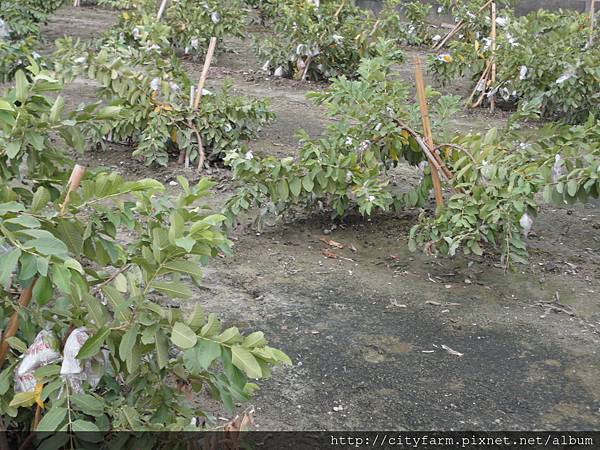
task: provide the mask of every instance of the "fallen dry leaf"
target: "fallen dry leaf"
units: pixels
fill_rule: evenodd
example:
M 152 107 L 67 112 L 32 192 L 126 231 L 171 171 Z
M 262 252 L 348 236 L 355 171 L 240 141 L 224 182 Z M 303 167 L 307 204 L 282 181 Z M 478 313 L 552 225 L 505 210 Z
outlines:
M 333 247 L 340 249 L 346 248 L 345 247 L 345 245 L 336 241 L 328 239 L 324 237 L 321 237 L 320 240 L 321 241 L 330 246 Z
M 445 345 L 440 346 L 448 353 L 454 355 L 458 356 L 460 357 L 464 355 L 464 354 L 457 351 Z
M 435 306 L 442 306 L 442 303 L 434 301 L 429 300 L 424 303 L 427 304 Z
M 338 259 L 339 257 L 339 255 L 328 249 L 323 249 L 322 252 L 323 255 L 328 258 L 334 259 Z

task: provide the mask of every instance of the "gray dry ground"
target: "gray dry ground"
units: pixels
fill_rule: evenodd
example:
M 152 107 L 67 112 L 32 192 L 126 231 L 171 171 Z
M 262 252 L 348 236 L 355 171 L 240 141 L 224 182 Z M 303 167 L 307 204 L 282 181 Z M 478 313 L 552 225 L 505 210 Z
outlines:
M 228 325 L 236 325 L 245 331 L 263 329 L 272 343 L 292 356 L 294 367 L 276 369 L 272 378 L 260 383 L 262 389 L 254 399 L 260 429 L 598 429 L 600 425 L 600 356 L 598 352 L 600 317 L 600 217 L 597 204 L 567 208 L 544 208 L 535 225 L 535 235 L 530 237 L 531 265 L 507 276 L 494 265 L 494 259 L 434 258 L 408 252 L 406 236 L 417 212 L 378 216 L 369 221 L 357 217 L 338 227 L 327 237 L 356 247 L 357 252 L 333 249 L 346 259 L 328 259 L 321 253 L 325 246 L 319 239 L 330 226 L 326 213 L 271 227 L 260 235 L 251 229 L 249 218 L 234 231 L 235 257 L 214 262 L 206 271 L 205 289 L 198 290 L 193 300 L 220 314 Z M 250 146 L 257 151 L 293 156 L 298 144 L 293 134 L 300 126 L 317 136 L 327 124 L 322 110 L 303 99 L 306 91 L 323 86 L 266 78 L 256 70 L 259 64 L 251 54 L 249 41 L 233 41 L 226 44 L 236 52 L 221 55 L 211 71 L 209 86 L 217 84 L 227 75 L 234 79 L 237 92 L 270 98 L 278 119 Z M 75 9 L 67 7 L 54 14 L 44 33 L 51 40 L 65 33 L 85 39 L 95 38 L 115 19 L 115 13 L 89 7 Z M 165 181 L 184 171 L 176 166 L 158 170 L 147 169 L 129 157 L 131 149 L 117 148 L 110 152 L 88 154 L 84 163 L 119 167 L 128 177 L 151 175 Z M 456 121 L 456 128 L 481 130 L 502 123 L 506 116 L 491 117 L 480 111 L 463 113 Z M 93 84 L 81 79 L 66 88 L 71 104 L 95 99 Z M 219 181 L 212 203 L 218 207 L 232 191 L 226 170 L 213 169 L 208 172 Z M 415 174 L 404 168 L 394 175 L 399 187 L 415 181 Z M 552 302 L 558 294 L 563 312 L 549 312 L 542 302 Z M 399 68 L 408 80 L 412 73 L 409 65 Z M 199 64 L 189 63 L 190 74 L 198 75 Z M 442 349 L 444 345 L 465 355 L 459 357 Z

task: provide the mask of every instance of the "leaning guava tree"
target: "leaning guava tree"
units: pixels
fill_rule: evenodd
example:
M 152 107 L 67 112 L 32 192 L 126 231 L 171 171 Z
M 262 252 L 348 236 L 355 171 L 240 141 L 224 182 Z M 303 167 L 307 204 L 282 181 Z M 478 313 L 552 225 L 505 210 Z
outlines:
M 517 129 L 490 130 L 486 135 L 451 133 L 447 130 L 448 118 L 460 108 L 460 98 L 442 96 L 433 101 L 431 90 L 429 94 L 434 128 L 434 148 L 425 145 L 417 107 L 410 102 L 410 87 L 393 75 L 389 58 L 363 59 L 357 81 L 338 77 L 327 90 L 310 96 L 327 107 L 333 121 L 322 138 L 312 139 L 305 133 L 301 133 L 302 146 L 297 157 L 278 159 L 271 156 L 263 157 L 244 151 L 229 154 L 227 159 L 236 178 L 244 182 L 228 202 L 226 210 L 233 224 L 238 213 L 253 206 L 261 207 L 260 221 L 267 215 L 280 216 L 298 210 L 329 208 L 335 220 L 357 211 L 361 215 L 416 207 L 422 210 L 419 222 L 411 229 L 409 243 L 411 249 L 423 248 L 428 254 L 439 253 L 453 256 L 461 249 L 466 254 L 480 256 L 487 252 L 501 254 L 503 266 L 526 262 L 527 254 L 526 240 L 540 206 L 539 195 L 546 201 L 564 204 L 600 196 L 600 129 L 597 119 L 592 116 L 582 125 L 574 126 L 549 124 L 532 133 Z M 418 185 L 399 188 L 389 183 L 393 170 L 404 162 L 414 167 L 421 179 Z M 433 212 L 429 206 L 432 182 L 430 163 L 446 184 L 445 204 Z M 429 158 L 430 153 L 437 153 L 439 158 Z

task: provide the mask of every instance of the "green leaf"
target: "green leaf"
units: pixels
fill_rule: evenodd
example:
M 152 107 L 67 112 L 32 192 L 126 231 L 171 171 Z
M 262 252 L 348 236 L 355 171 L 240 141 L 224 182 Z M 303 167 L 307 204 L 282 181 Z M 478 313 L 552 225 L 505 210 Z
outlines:
M 13 201 L 2 203 L 0 205 L 0 215 L 4 215 L 8 212 L 20 212 L 25 210 L 25 207 L 21 204 L 17 202 Z
M 101 328 L 96 334 L 88 339 L 81 348 L 77 355 L 77 359 L 81 360 L 92 357 L 99 353 L 104 342 L 106 338 L 110 333 L 110 328 Z
M 56 264 L 51 266 L 51 277 L 52 281 L 61 292 L 65 294 L 70 294 L 71 272 L 63 265 Z
M 123 296 L 113 287 L 109 285 L 102 286 L 102 291 L 115 312 L 116 317 L 119 322 L 128 322 L 131 317 L 131 312 L 129 308 L 129 302 L 125 300 Z
M 191 348 L 196 344 L 197 340 L 197 336 L 195 332 L 185 324 L 180 322 L 176 322 L 172 329 L 171 338 L 172 342 L 179 347 L 185 349 Z
M 54 364 L 43 366 L 34 371 L 34 375 L 37 380 L 40 380 L 46 378 L 50 378 L 55 376 L 59 374 L 61 369 L 60 365 Z
M 139 414 L 136 409 L 130 406 L 123 406 L 121 409 L 123 416 L 129 425 L 129 428 L 134 431 L 137 431 L 139 424 Z
M 239 345 L 236 345 L 231 348 L 232 356 L 232 361 L 235 366 L 241 370 L 250 378 L 254 378 L 254 379 L 262 377 L 262 371 L 255 357 L 246 349 Z
M 218 336 L 216 338 L 217 341 L 224 344 L 229 344 L 240 341 L 241 336 L 237 327 L 230 327 L 224 331 Z
M 64 256 L 68 254 L 68 249 L 64 243 L 60 240 L 54 237 L 43 237 L 39 238 L 33 239 L 26 243 L 26 248 L 35 248 L 36 251 L 45 255 L 56 256 Z
M 15 157 L 19 152 L 21 148 L 21 142 L 19 141 L 11 141 L 5 148 L 5 153 L 8 158 L 11 159 L 15 158 Z
M 72 423 L 72 431 L 77 433 L 80 432 L 97 432 L 101 431 L 99 429 L 94 423 L 80 419 L 76 420 Z
M 175 212 L 171 214 L 171 222 L 168 233 L 168 238 L 171 243 L 175 244 L 176 240 L 182 236 L 184 229 L 185 224 L 182 217 L 179 213 Z
M 200 339 L 194 347 L 183 352 L 183 359 L 185 367 L 192 373 L 197 374 L 208 369 L 213 361 L 221 355 L 221 346 L 217 343 L 213 341 L 204 339 Z
M 0 110 L 9 111 L 14 111 L 14 109 L 13 105 L 6 101 L 2 99 L 0 99 Z
M 277 193 L 279 197 L 280 200 L 286 202 L 289 197 L 289 187 L 287 181 L 283 179 L 280 179 L 277 184 Z
M 125 360 L 127 369 L 130 374 L 135 374 L 138 370 L 141 357 L 141 346 L 137 345 L 134 345 Z
M 99 399 L 92 395 L 83 393 L 81 394 L 73 394 L 70 396 L 70 400 L 77 409 L 85 413 L 93 416 L 97 416 L 103 413 L 105 406 L 105 402 L 101 399 Z
M 48 438 L 43 440 L 40 444 L 37 445 L 37 450 L 59 450 L 67 447 L 65 445 L 69 440 L 71 436 L 67 433 L 59 432 L 61 433 L 56 433 L 50 434 Z M 41 439 L 45 435 L 41 435 L 40 438 Z
M 40 186 L 34 194 L 32 201 L 31 207 L 30 209 L 32 213 L 38 213 L 41 209 L 45 207 L 50 200 L 50 194 L 48 190 L 44 187 Z
M 133 347 L 136 343 L 138 332 L 140 327 L 136 324 L 129 329 L 123 336 L 120 343 L 119 348 L 119 354 L 122 361 L 126 361 L 127 357 L 131 352 Z
M 576 196 L 579 186 L 576 180 L 570 180 L 567 184 L 567 191 L 569 195 L 569 196 L 574 197 Z
M 242 346 L 245 348 L 250 349 L 256 347 L 260 347 L 265 346 L 267 342 L 262 331 L 258 331 L 250 334 L 243 339 Z
M 116 119 L 118 115 L 119 115 L 123 108 L 119 106 L 106 106 L 101 108 L 100 108 L 96 114 L 96 118 L 99 120 L 112 120 Z
M 155 289 L 160 292 L 165 294 L 171 297 L 178 298 L 190 298 L 192 295 L 192 291 L 186 286 L 178 282 L 155 281 L 150 284 L 150 287 Z
M 25 74 L 22 70 L 18 70 L 15 75 L 15 84 L 16 100 L 22 103 L 27 99 L 29 83 Z
M 314 187 L 314 183 L 313 179 L 310 175 L 306 174 L 302 179 L 302 185 L 307 192 L 312 192 Z
M 35 432 L 50 431 L 58 431 L 61 427 L 61 426 L 67 415 L 67 408 L 59 407 L 53 407 L 43 416 L 38 425 Z
M 298 197 L 300 194 L 302 187 L 302 180 L 299 178 L 294 178 L 290 181 L 289 186 L 289 188 L 291 193 L 294 197 Z
M 40 277 L 37 281 L 33 289 L 32 298 L 40 305 L 45 305 L 52 297 L 54 293 L 52 283 L 48 277 Z
M 107 313 L 104 307 L 99 300 L 95 297 L 86 293 L 83 296 L 83 301 L 87 309 L 89 315 L 93 321 L 96 326 L 100 327 L 104 326 L 107 320 Z
M 40 228 L 41 224 L 39 220 L 31 216 L 27 215 L 23 215 L 21 216 L 6 220 L 5 222 L 8 223 L 18 224 L 27 228 Z
M 65 220 L 60 220 L 56 229 L 58 237 L 65 243 L 72 254 L 77 256 L 81 254 L 83 250 L 83 228 L 77 223 Z
M 202 278 L 202 271 L 200 267 L 197 263 L 191 261 L 185 260 L 174 260 L 176 261 L 171 261 L 164 264 L 163 267 L 169 271 L 173 272 L 184 273 L 198 278 Z
M 23 406 L 30 407 L 35 401 L 35 396 L 36 394 L 32 391 L 28 392 L 22 392 L 15 394 L 8 406 L 17 408 Z
M 219 321 L 215 313 L 209 313 L 207 322 L 202 328 L 200 334 L 204 337 L 211 337 L 219 331 L 220 325 Z
M 287 365 L 292 365 L 292 362 L 288 355 L 287 355 L 283 352 L 280 350 L 275 348 L 269 347 L 270 350 L 277 359 L 278 361 L 282 362 Z
M 187 321 L 187 325 L 193 330 L 195 331 L 199 328 L 204 325 L 205 320 L 203 307 L 199 304 L 195 304 L 192 312 Z
M 17 337 L 16 336 L 12 336 L 8 338 L 7 337 L 6 341 L 9 345 L 12 348 L 24 354 L 27 350 L 27 344 Z
M 168 341 L 166 336 L 160 328 L 155 334 L 155 343 L 157 358 L 157 362 L 160 369 L 167 367 L 169 358 L 168 355 Z
M 175 245 L 186 250 L 187 253 L 191 252 L 193 248 L 196 243 L 196 240 L 189 236 L 185 236 L 187 237 L 182 237 L 175 240 Z
M 18 261 L 21 255 L 21 249 L 15 248 L 1 257 L 0 258 L 0 284 L 5 290 L 9 287 L 11 276 L 13 272 L 17 267 Z
M 80 263 L 76 260 L 72 258 L 68 258 L 68 259 L 64 261 L 64 267 L 68 269 L 72 269 L 78 272 L 83 275 L 85 273 L 83 268 Z
M 491 144 L 495 142 L 497 138 L 498 132 L 497 128 L 491 128 L 486 134 L 483 140 L 483 144 L 486 145 Z
M 62 96 L 58 96 L 55 100 L 54 104 L 51 108 L 49 117 L 51 121 L 55 122 L 59 120 L 65 104 L 64 98 Z
M 10 387 L 13 373 L 14 365 L 11 365 L 3 370 L 0 374 L 0 396 L 4 395 L 8 390 Z

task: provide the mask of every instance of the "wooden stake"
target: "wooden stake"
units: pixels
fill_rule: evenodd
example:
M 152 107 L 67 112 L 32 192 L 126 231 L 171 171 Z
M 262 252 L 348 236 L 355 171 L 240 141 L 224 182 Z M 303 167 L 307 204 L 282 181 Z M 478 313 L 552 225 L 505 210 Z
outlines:
M 334 15 L 334 18 L 337 18 L 341 12 L 346 3 L 346 0 L 342 0 L 341 4 L 339 6 Z
M 467 102 L 469 104 L 473 107 L 472 101 L 478 91 L 479 86 L 483 85 L 482 91 L 485 92 L 487 85 L 488 75 L 491 68 L 491 62 L 489 59 L 486 63 L 486 66 L 472 92 Z
M 166 7 L 168 0 L 162 0 L 162 1 L 159 8 L 156 19 L 158 21 L 160 21 L 163 14 L 166 8 Z
M 433 47 L 434 50 L 438 50 L 442 48 L 450 38 L 464 26 L 464 20 L 461 20 L 448 32 L 441 41 Z M 478 14 L 482 12 L 486 8 L 487 8 L 493 0 L 488 0 L 484 5 L 479 8 Z
M 423 73 L 420 58 L 416 56 L 414 60 L 415 68 L 415 73 L 417 93 L 422 119 L 423 131 L 425 142 L 432 154 L 434 150 L 433 139 L 428 111 Z M 441 181 L 432 157 L 427 159 L 429 159 L 432 179 L 437 207 L 443 206 L 443 195 L 441 187 Z
M 8 338 L 15 336 L 15 335 L 19 328 L 18 315 L 18 311 L 15 311 L 11 317 L 7 326 L 2 336 L 2 340 L 0 344 L 0 369 L 2 367 L 9 349 Z M 37 280 L 35 277 L 30 286 L 24 289 L 21 293 L 18 302 L 19 307 L 23 308 L 27 307 L 31 299 L 33 289 Z
M 595 0 L 590 0 L 589 8 L 590 18 L 590 31 L 589 42 L 589 46 L 590 48 L 593 44 L 593 39 L 595 23 Z
M 2 367 L 9 349 L 8 338 L 15 336 L 19 327 L 18 314 L 18 310 L 16 310 L 11 317 L 7 326 L 2 335 L 2 339 L 0 343 L 0 370 Z M 69 202 L 70 193 L 78 188 L 85 171 L 85 167 L 76 164 L 68 181 L 68 190 L 64 201 L 60 211 L 60 216 L 64 215 L 67 206 Z M 20 308 L 26 308 L 30 303 L 32 296 L 32 292 L 38 278 L 34 278 L 29 286 L 22 291 L 19 297 L 18 304 Z
M 312 61 L 312 57 L 310 56 L 308 56 L 305 62 L 305 66 L 301 77 L 301 81 L 306 81 L 307 76 L 309 68 L 310 65 Z
M 492 54 L 491 58 L 492 62 L 491 67 L 491 87 L 490 110 L 493 114 L 495 112 L 496 104 L 496 100 L 495 95 L 494 88 L 496 81 L 496 39 L 497 35 L 496 18 L 497 17 L 496 2 L 492 0 L 491 7 L 491 21 L 492 19 L 491 27 L 492 25 L 491 34 L 491 48 Z
M 196 94 L 193 106 L 196 110 L 198 109 L 203 90 L 208 74 L 209 69 L 213 58 L 216 46 L 217 41 L 217 37 L 212 37 L 210 41 L 208 49 L 207 54 L 198 84 L 196 90 Z
M 217 42 L 217 37 L 212 37 L 210 41 L 206 57 L 196 90 L 193 106 L 194 111 L 198 109 L 209 70 L 214 54 Z M 197 141 L 199 154 L 198 159 L 197 171 L 201 171 L 205 160 L 205 153 L 201 136 L 199 132 L 190 120 L 189 126 L 195 133 Z

